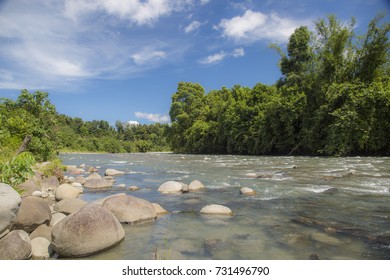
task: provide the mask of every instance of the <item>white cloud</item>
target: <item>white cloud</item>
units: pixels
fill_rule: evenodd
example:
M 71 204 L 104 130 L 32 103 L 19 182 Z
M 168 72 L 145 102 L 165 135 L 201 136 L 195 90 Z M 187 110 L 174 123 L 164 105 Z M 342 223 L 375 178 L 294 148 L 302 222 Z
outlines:
M 166 58 L 167 54 L 163 51 L 159 51 L 153 50 L 149 48 L 145 48 L 145 49 L 135 54 L 131 55 L 131 57 L 134 61 L 136 64 L 141 65 Z
M 150 113 L 139 112 L 135 112 L 135 116 L 140 119 L 144 119 L 153 122 L 166 123 L 170 122 L 170 117 L 167 115 L 156 114 Z
M 189 33 L 194 31 L 200 28 L 201 24 L 199 21 L 192 21 L 189 25 L 184 28 L 185 33 Z
M 215 28 L 222 31 L 223 36 L 238 41 L 244 41 L 251 42 L 261 40 L 266 40 L 287 41 L 289 37 L 294 31 L 298 27 L 302 25 L 307 25 L 310 21 L 302 20 L 298 20 L 280 17 L 277 13 L 264 14 L 260 12 L 255 12 L 251 10 L 246 10 L 242 16 L 237 16 L 230 19 L 223 19 Z
M 200 0 L 201 5 L 204 5 L 210 2 L 210 0 Z
M 199 61 L 202 64 L 215 64 L 220 62 L 226 58 L 230 56 L 231 57 L 235 57 L 235 58 L 244 56 L 245 54 L 245 52 L 243 48 L 237 48 L 231 51 L 232 52 L 221 51 L 218 53 L 211 55 L 210 55 L 203 59 Z
M 147 24 L 149 25 L 153 24 L 161 17 L 170 15 L 173 12 L 183 9 L 190 1 L 180 0 L 102 0 L 65 0 L 65 15 L 76 22 L 79 15 L 98 11 L 106 13 L 113 16 L 128 20 L 136 24 L 141 25 Z

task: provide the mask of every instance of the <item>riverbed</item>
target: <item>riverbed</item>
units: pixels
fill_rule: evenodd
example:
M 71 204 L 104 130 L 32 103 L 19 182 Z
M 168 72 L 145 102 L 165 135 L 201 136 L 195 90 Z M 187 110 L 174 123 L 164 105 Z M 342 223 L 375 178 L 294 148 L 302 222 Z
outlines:
M 390 259 L 390 248 L 386 242 L 377 242 L 377 238 L 390 233 L 390 158 L 374 157 L 326 158 L 320 157 L 270 157 L 219 155 L 186 155 L 166 153 L 148 153 L 144 154 L 61 154 L 62 162 L 67 165 L 99 166 L 101 176 L 108 167 L 123 171 L 124 175 L 115 177 L 116 181 L 112 189 L 101 191 L 85 191 L 81 198 L 89 202 L 110 195 L 123 192 L 159 204 L 169 211 L 168 215 L 159 216 L 156 221 L 134 225 L 123 225 L 127 236 L 119 245 L 106 251 L 89 257 L 88 259 L 154 259 L 157 253 L 163 259 L 306 259 L 312 258 L 327 259 Z M 201 182 L 207 187 L 202 191 L 168 195 L 159 193 L 157 189 L 163 182 L 174 180 L 188 184 L 195 179 Z M 223 204 L 234 212 L 233 216 L 200 215 L 200 209 L 207 204 Z M 249 187 L 256 191 L 255 196 L 244 196 L 239 193 L 241 187 Z M 139 191 L 129 191 L 117 185 L 138 186 Z

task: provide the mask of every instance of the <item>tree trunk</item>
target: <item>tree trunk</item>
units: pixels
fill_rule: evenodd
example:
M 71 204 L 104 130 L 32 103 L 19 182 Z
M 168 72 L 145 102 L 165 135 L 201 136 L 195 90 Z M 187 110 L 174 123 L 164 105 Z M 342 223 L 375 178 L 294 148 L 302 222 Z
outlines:
M 28 135 L 27 135 L 23 141 L 16 154 L 17 155 L 18 155 L 25 151 L 27 148 L 32 138 L 32 136 Z

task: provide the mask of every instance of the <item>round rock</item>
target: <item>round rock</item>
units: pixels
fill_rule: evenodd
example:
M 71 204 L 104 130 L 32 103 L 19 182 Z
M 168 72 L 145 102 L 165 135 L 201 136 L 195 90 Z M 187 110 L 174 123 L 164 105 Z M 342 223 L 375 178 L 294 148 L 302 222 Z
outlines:
M 55 195 L 56 200 L 58 201 L 62 200 L 66 198 L 77 198 L 80 193 L 80 190 L 71 186 L 72 185 L 66 184 L 61 184 L 57 189 Z
M 103 206 L 114 214 L 117 219 L 122 223 L 132 223 L 139 222 L 156 218 L 157 216 L 154 206 L 149 202 L 145 200 L 123 194 L 109 198 L 104 201 Z
M 7 234 L 4 238 L 0 239 L 0 260 L 22 260 L 29 259 L 31 255 L 31 243 L 30 239 L 28 235 L 25 231 L 21 230 L 14 230 Z
M 64 213 L 64 214 L 68 215 L 72 213 L 76 212 L 86 205 L 88 203 L 78 198 L 67 198 L 57 202 L 54 206 L 54 210 L 60 212 Z
M 169 181 L 164 183 L 158 188 L 158 191 L 164 194 L 171 193 L 177 193 L 182 192 L 183 188 L 183 184 L 179 182 L 173 181 Z
M 200 181 L 196 180 L 192 181 L 189 185 L 189 189 L 190 191 L 194 191 L 202 189 L 206 188 L 205 187 Z
M 49 205 L 41 198 L 30 196 L 23 198 L 13 226 L 13 228 L 18 229 L 22 229 L 27 232 L 31 232 L 39 226 L 43 224 L 47 224 L 48 225 L 51 219 L 51 211 Z
M 215 204 L 211 204 L 213 205 L 208 205 L 202 208 L 200 212 L 202 214 L 207 214 L 224 215 L 233 215 L 233 213 L 228 207 L 221 205 Z
M 240 189 L 240 194 L 246 195 L 248 196 L 252 196 L 256 194 L 256 190 L 255 192 L 253 189 L 246 187 L 244 187 Z
M 39 260 L 46 260 L 50 258 L 50 255 L 52 251 L 50 247 L 50 241 L 45 238 L 41 237 L 38 237 L 31 240 L 32 255 L 32 259 Z
M 105 250 L 117 244 L 123 240 L 125 236 L 123 227 L 112 213 L 103 207 L 95 204 L 88 204 L 80 210 L 57 223 L 52 230 L 52 247 L 57 254 L 64 257 L 81 257 L 91 255 Z
M 7 234 L 11 226 L 11 224 L 16 217 L 21 202 L 21 198 L 19 194 L 10 186 L 6 184 L 0 183 L 0 239 L 3 235 Z

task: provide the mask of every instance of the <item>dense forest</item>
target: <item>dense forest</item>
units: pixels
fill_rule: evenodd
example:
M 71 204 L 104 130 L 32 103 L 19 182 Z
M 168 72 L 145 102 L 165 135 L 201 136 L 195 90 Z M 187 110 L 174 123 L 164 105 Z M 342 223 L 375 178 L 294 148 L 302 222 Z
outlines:
M 17 100 L 1 99 L 0 106 L 0 163 L 5 161 L 14 156 L 22 142 L 27 135 L 32 136 L 27 150 L 39 161 L 45 161 L 54 157 L 58 151 L 103 152 L 115 153 L 126 152 L 141 152 L 170 150 L 165 137 L 168 125 L 164 124 L 138 125 L 132 125 L 118 121 L 112 126 L 106 121 L 102 120 L 84 121 L 80 118 L 74 118 L 57 113 L 55 106 L 50 101 L 47 92 L 38 91 L 31 93 L 23 89 Z
M 178 84 L 177 92 L 173 94 L 170 115 L 172 123 L 169 132 L 169 139 L 172 149 L 177 152 L 194 153 L 223 153 L 265 155 L 329 155 L 334 156 L 357 155 L 390 155 L 390 68 L 388 35 L 390 28 L 390 23 L 384 21 L 384 15 L 378 15 L 369 24 L 366 34 L 358 36 L 354 33 L 355 19 L 343 24 L 333 15 L 315 22 L 315 32 L 310 32 L 307 27 L 300 27 L 290 36 L 286 52 L 276 45 L 272 46 L 281 56 L 279 64 L 282 76 L 273 86 L 258 84 L 251 88 L 237 85 L 230 89 L 224 88 L 206 93 L 200 84 L 182 82 Z

